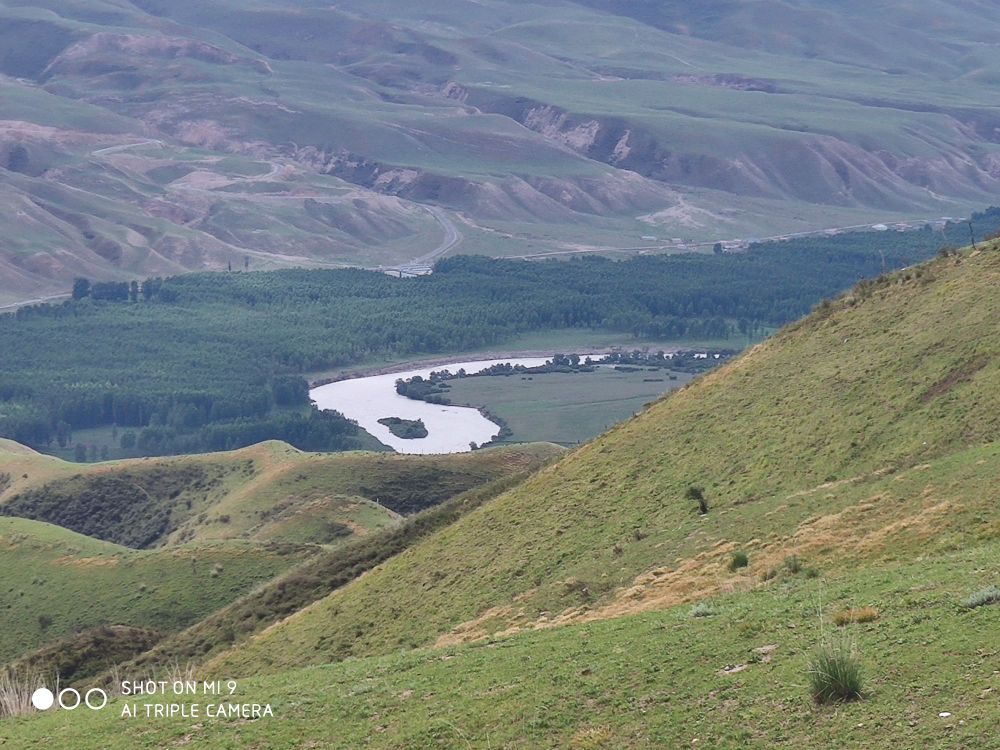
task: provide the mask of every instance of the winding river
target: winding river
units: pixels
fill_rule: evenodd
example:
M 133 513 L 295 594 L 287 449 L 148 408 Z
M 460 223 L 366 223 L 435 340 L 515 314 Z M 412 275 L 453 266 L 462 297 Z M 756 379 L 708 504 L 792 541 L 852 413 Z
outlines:
M 495 364 L 506 363 L 534 366 L 543 364 L 550 358 L 536 357 L 458 362 L 395 373 L 348 379 L 316 387 L 309 392 L 318 409 L 333 409 L 353 420 L 380 441 L 400 453 L 417 454 L 437 454 L 469 451 L 471 442 L 482 444 L 490 441 L 498 434 L 500 428 L 473 408 L 457 406 L 442 406 L 406 398 L 395 392 L 396 379 L 406 379 L 418 375 L 426 377 L 432 372 L 447 369 L 453 372 L 463 369 L 472 374 Z M 427 438 L 405 439 L 397 437 L 377 420 L 386 417 L 397 417 L 414 420 L 421 419 L 429 432 Z

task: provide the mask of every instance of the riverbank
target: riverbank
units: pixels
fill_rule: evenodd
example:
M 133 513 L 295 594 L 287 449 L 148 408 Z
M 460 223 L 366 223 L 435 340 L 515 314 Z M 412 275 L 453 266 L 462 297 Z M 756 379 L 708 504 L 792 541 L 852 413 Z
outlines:
M 448 369 L 449 365 L 465 363 L 473 356 L 479 361 L 551 358 L 555 353 L 574 354 L 593 357 L 602 356 L 616 352 L 631 350 L 626 346 L 586 348 L 580 351 L 544 349 L 510 351 L 506 350 L 449 355 L 443 355 L 438 357 L 412 360 L 378 366 L 360 367 L 310 381 L 310 389 L 333 383 L 352 379 L 401 373 L 412 370 L 439 369 Z M 684 350 L 705 348 L 697 345 L 673 345 L 655 349 L 670 354 Z M 645 348 L 639 345 L 635 348 Z
M 466 452 L 474 442 L 477 446 L 493 441 L 501 427 L 479 413 L 478 409 L 451 405 L 437 405 L 406 398 L 395 391 L 397 376 L 404 378 L 416 376 L 428 377 L 431 371 L 449 366 L 474 372 L 502 361 L 531 366 L 542 365 L 552 354 L 543 357 L 529 358 L 507 357 L 458 361 L 437 359 L 416 369 L 411 362 L 406 370 L 395 366 L 377 368 L 380 373 L 363 376 L 357 373 L 310 388 L 310 396 L 318 409 L 333 409 L 352 420 L 382 443 L 401 453 L 421 454 Z M 423 422 L 429 434 L 425 438 L 408 439 L 395 436 L 380 419 L 395 418 Z

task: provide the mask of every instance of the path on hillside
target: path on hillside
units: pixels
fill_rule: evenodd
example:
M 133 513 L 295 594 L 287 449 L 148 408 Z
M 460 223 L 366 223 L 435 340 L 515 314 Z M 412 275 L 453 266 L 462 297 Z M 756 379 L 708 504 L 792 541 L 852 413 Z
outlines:
M 445 232 L 444 237 L 438 246 L 433 250 L 412 260 L 407 263 L 385 269 L 389 271 L 397 271 L 402 276 L 410 276 L 423 275 L 431 272 L 434 261 L 442 256 L 461 242 L 464 237 L 442 208 L 432 206 L 423 206 L 441 226 Z

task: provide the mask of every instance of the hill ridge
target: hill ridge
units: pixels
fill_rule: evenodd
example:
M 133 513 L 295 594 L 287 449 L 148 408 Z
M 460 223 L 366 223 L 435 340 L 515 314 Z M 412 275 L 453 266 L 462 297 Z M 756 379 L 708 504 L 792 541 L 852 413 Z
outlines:
M 532 476 L 519 486 L 334 594 L 209 664 L 212 669 L 267 671 L 431 643 L 465 623 L 476 622 L 480 636 L 576 609 L 601 607 L 648 571 L 706 554 L 718 565 L 720 554 L 705 553 L 720 541 L 750 547 L 764 522 L 788 534 L 823 509 L 865 503 L 851 494 L 904 484 L 894 477 L 921 476 L 914 466 L 947 462 L 1000 437 L 1000 302 L 992 292 L 1000 282 L 1000 253 L 995 242 L 987 249 L 948 256 L 862 284 L 732 362 L 694 382 Z M 967 364 L 970 356 L 987 356 L 988 364 L 925 401 L 927 390 Z M 683 498 L 687 486 L 702 484 L 712 509 L 703 518 Z M 406 629 L 384 618 L 363 615 L 375 601 L 392 602 L 390 611 L 407 613 Z M 977 502 L 956 509 L 944 504 L 926 512 L 969 518 Z M 989 451 L 981 457 L 989 472 L 997 456 Z M 783 501 L 794 493 L 812 489 L 814 493 Z M 848 480 L 861 475 L 872 479 L 853 484 Z M 352 623 L 367 623 L 358 636 Z

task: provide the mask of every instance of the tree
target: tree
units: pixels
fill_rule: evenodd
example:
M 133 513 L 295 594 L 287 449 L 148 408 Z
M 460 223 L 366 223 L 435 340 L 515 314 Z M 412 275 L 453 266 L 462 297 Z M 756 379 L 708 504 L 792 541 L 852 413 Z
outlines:
M 56 430 L 57 442 L 60 448 L 64 448 L 71 442 L 72 438 L 71 428 L 67 421 L 59 420 L 56 425 Z
M 91 462 L 96 462 L 98 455 L 98 450 L 96 444 L 90 444 L 87 453 L 88 457 Z
M 129 301 L 134 303 L 138 302 L 140 289 L 138 281 L 132 281 L 129 286 Z
M 87 279 L 82 277 L 78 277 L 74 279 L 72 291 L 72 298 L 75 300 L 79 300 L 89 296 L 91 292 L 91 282 Z
M 703 491 L 700 487 L 694 486 L 690 486 L 687 490 L 685 494 L 686 499 L 697 502 L 700 514 L 705 515 L 709 512 L 709 507 Z
M 86 462 L 87 458 L 87 449 L 85 445 L 81 443 L 77 443 L 75 447 L 74 454 L 74 458 L 75 462 L 80 463 Z
M 128 430 L 122 434 L 120 440 L 120 445 L 123 451 L 130 451 L 135 448 L 137 439 L 135 431 Z
M 713 247 L 713 253 L 716 255 L 722 255 L 724 252 L 724 248 L 721 242 L 716 242 Z

